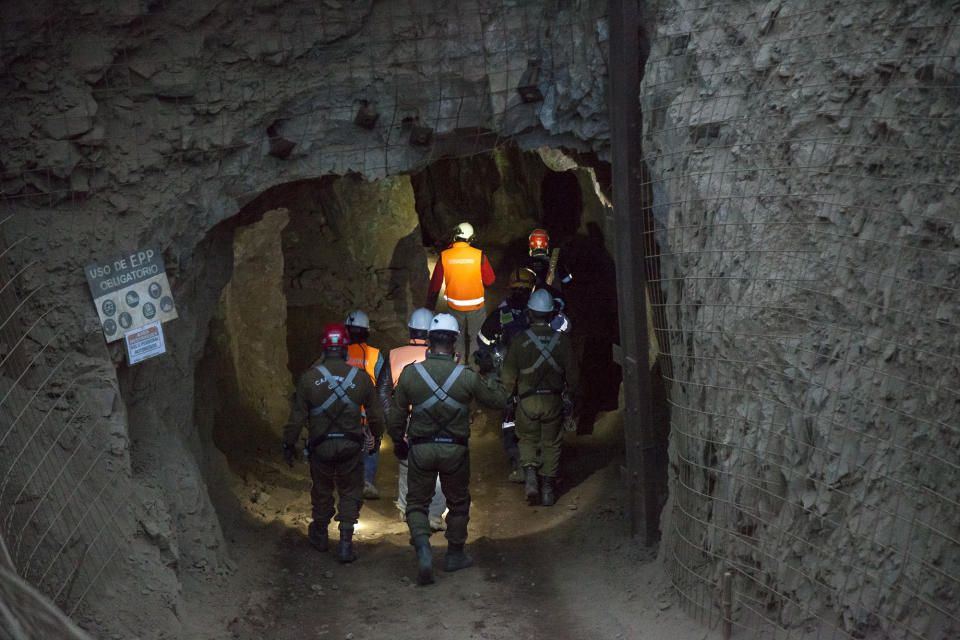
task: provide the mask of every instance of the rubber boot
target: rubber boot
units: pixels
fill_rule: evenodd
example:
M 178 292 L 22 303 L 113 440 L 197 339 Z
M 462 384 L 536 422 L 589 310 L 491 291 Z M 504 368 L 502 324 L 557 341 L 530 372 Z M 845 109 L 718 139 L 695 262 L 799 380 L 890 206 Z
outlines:
M 318 551 L 325 552 L 329 550 L 329 545 L 328 524 L 322 524 L 316 521 L 312 521 L 308 527 L 308 537 L 312 546 Z
M 444 572 L 452 572 L 472 566 L 472 558 L 464 553 L 464 544 L 459 544 L 449 543 L 447 553 L 445 557 Z
M 525 478 L 524 485 L 524 491 L 528 504 L 532 505 L 536 504 L 539 497 L 540 490 L 538 485 L 537 470 L 534 466 L 526 466 L 524 469 Z
M 416 582 L 420 585 L 426 585 L 434 583 L 432 555 L 428 536 L 421 535 L 414 539 L 414 544 L 416 552 L 418 573 Z
M 554 478 L 550 477 L 545 477 L 542 479 L 541 494 L 541 502 L 543 506 L 553 506 L 556 502 L 556 498 L 554 488 Z
M 340 538 L 338 554 L 338 561 L 343 564 L 350 563 L 356 560 L 358 556 L 355 550 L 352 541 L 353 529 L 352 525 L 348 528 L 340 528 Z

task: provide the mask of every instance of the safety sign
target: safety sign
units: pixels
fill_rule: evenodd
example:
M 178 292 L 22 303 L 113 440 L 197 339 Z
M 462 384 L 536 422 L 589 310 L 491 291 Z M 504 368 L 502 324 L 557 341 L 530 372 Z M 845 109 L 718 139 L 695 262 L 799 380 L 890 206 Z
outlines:
M 160 252 L 155 248 L 148 248 L 115 257 L 109 260 L 88 265 L 84 268 L 106 341 L 111 342 L 123 338 L 126 333 L 155 322 L 164 322 L 178 317 Z
M 124 334 L 127 350 L 129 364 L 134 364 L 166 352 L 161 322 L 155 322 Z

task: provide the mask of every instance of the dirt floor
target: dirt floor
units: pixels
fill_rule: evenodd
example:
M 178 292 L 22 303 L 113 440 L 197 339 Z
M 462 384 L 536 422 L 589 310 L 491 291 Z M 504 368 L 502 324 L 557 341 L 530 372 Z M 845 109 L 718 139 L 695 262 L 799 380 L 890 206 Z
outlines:
M 425 587 L 415 585 L 414 555 L 405 524 L 398 519 L 395 457 L 385 445 L 377 478 L 382 499 L 365 502 L 356 536 L 360 558 L 351 565 L 340 565 L 333 552 L 319 553 L 309 546 L 305 533 L 309 519 L 309 476 L 305 463 L 289 470 L 280 459 L 266 460 L 237 487 L 243 510 L 234 524 L 224 524 L 236 567 L 228 576 L 197 573 L 185 578 L 183 619 L 190 623 L 183 637 L 219 639 L 468 639 L 701 639 L 721 637 L 691 620 L 680 610 L 653 552 L 630 536 L 624 488 L 619 479 L 624 452 L 618 412 L 602 414 L 593 435 L 568 434 L 564 459 L 565 480 L 558 503 L 551 508 L 526 506 L 520 485 L 507 483 L 507 465 L 500 443 L 498 412 L 477 411 L 473 425 L 470 539 L 467 547 L 475 566 L 449 575 L 440 570 L 447 543 L 441 532 L 433 535 L 436 583 Z M 331 526 L 332 547 L 338 532 Z

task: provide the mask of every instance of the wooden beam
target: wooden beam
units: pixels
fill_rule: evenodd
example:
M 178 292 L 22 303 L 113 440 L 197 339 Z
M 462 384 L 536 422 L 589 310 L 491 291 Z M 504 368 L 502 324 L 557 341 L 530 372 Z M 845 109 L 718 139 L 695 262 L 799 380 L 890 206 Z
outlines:
M 639 99 L 645 53 L 641 41 L 641 15 L 638 0 L 609 0 L 609 75 L 610 87 L 608 105 L 611 127 L 614 225 L 616 233 L 616 266 L 625 407 L 624 428 L 631 534 L 636 535 L 642 527 L 645 545 L 655 545 L 659 538 L 656 484 L 650 474 L 654 472 L 650 394 L 649 350 L 646 315 L 646 290 L 643 209 L 644 174 L 641 139 L 642 133 L 642 116 Z

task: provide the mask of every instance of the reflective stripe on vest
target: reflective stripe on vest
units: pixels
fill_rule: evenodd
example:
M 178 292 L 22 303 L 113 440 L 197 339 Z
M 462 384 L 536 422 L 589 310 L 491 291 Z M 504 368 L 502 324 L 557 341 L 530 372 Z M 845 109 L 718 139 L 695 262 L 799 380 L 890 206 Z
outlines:
M 455 309 L 465 311 L 481 308 L 484 302 L 484 288 L 481 271 L 482 259 L 482 251 L 471 246 L 464 242 L 457 242 L 441 253 L 441 260 L 446 288 L 445 297 L 449 305 Z
M 424 381 L 431 389 L 433 395 L 422 403 L 413 406 L 413 412 L 419 412 L 424 411 L 439 401 L 440 402 L 456 409 L 465 410 L 467 405 L 456 400 L 448 395 L 449 390 L 466 367 L 463 365 L 456 365 L 442 386 L 438 386 L 434 379 L 428 373 L 421 363 L 418 362 L 413 365 L 415 369 Z
M 426 359 L 427 351 L 427 345 L 425 344 L 411 344 L 396 348 L 389 352 L 389 358 L 393 380 L 393 385 L 396 386 L 399 377 L 405 367 L 416 362 L 421 362 Z
M 353 367 L 357 367 L 365 369 L 372 381 L 376 384 L 376 366 L 379 359 L 379 350 L 366 344 L 350 344 L 348 347 L 348 353 L 347 364 Z
M 336 379 L 324 365 L 319 365 L 315 368 L 320 372 L 332 393 L 322 405 L 313 408 L 309 410 L 310 415 L 317 415 L 324 412 L 338 399 L 348 406 L 358 407 L 357 403 L 348 397 L 345 390 L 351 386 L 359 368 L 352 368 L 342 382 L 337 383 Z
M 541 354 L 533 365 L 521 370 L 520 373 L 525 375 L 532 373 L 545 362 L 549 364 L 558 372 L 562 372 L 562 369 L 552 356 L 552 352 L 559 340 L 561 333 L 555 332 L 548 343 L 545 346 L 541 344 L 538 336 L 529 328 L 525 333 Z

